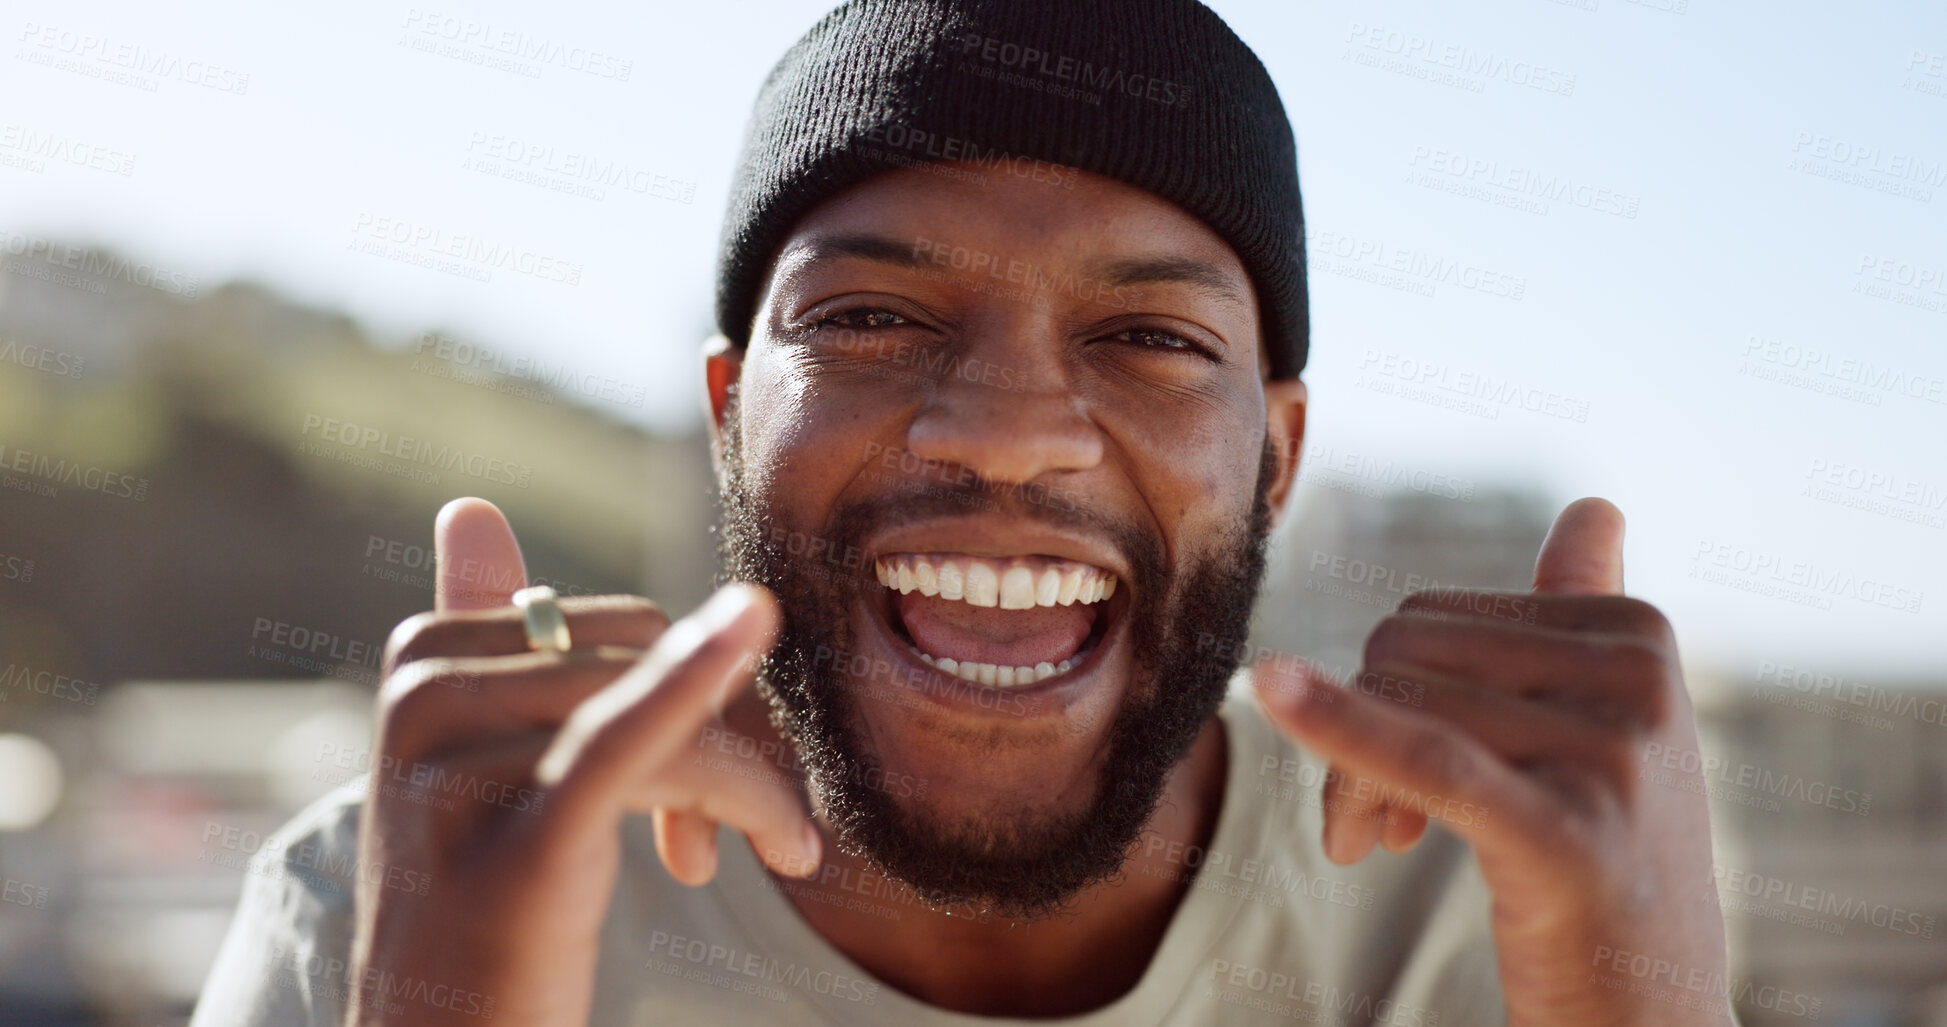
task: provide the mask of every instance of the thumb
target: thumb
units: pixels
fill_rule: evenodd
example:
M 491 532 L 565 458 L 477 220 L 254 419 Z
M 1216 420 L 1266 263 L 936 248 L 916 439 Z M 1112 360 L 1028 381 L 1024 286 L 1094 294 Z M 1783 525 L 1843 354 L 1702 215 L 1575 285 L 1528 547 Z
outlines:
M 1607 500 L 1591 497 L 1571 502 L 1556 519 L 1539 552 L 1534 577 L 1534 592 L 1579 595 L 1621 595 L 1623 590 L 1623 556 L 1624 518 L 1620 510 Z
M 508 520 L 494 504 L 479 498 L 468 497 L 454 500 L 443 506 L 436 518 L 434 537 L 436 572 L 435 610 L 446 611 L 489 609 L 510 604 L 512 593 L 526 586 L 526 578 L 520 549 Z

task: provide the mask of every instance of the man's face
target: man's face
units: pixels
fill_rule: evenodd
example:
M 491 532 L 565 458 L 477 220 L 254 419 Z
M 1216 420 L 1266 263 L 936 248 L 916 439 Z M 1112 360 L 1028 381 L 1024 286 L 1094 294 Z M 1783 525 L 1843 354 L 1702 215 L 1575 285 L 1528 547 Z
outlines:
M 1267 418 L 1254 290 L 1234 252 L 1207 227 L 1161 199 L 1110 179 L 1069 171 L 1053 182 L 948 164 L 883 174 L 815 207 L 779 250 L 734 390 L 715 389 L 722 447 L 723 547 L 727 574 L 770 586 L 783 602 L 784 632 L 758 679 L 779 728 L 799 746 L 814 798 L 846 847 L 940 904 L 976 903 L 1007 916 L 1040 916 L 1116 870 L 1153 810 L 1169 773 L 1216 709 L 1241 648 L 1261 574 L 1272 506 L 1283 503 L 1300 418 Z

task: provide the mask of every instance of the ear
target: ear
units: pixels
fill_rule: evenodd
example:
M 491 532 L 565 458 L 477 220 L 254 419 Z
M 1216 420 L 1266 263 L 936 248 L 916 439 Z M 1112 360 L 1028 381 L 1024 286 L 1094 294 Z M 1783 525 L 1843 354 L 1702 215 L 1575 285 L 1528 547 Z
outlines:
M 1296 378 L 1264 382 L 1264 389 L 1269 443 L 1275 448 L 1276 473 L 1266 498 L 1271 506 L 1274 526 L 1282 523 L 1295 484 L 1303 441 L 1308 393 L 1305 384 Z
M 706 395 L 708 406 L 708 424 L 710 432 L 713 456 L 720 457 L 722 440 L 728 401 L 736 388 L 741 376 L 743 352 L 721 333 L 710 336 L 703 344 L 702 351 L 705 365 Z

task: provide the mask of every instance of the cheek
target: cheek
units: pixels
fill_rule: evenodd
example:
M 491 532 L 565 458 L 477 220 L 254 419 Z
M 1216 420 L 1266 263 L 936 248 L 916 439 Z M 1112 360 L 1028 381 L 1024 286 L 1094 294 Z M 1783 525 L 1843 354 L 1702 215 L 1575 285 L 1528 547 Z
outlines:
M 1261 455 L 1259 447 L 1253 444 L 1264 433 L 1263 421 L 1204 409 L 1199 415 L 1132 419 L 1122 433 L 1137 482 L 1158 515 L 1176 519 L 1178 529 L 1208 524 L 1221 527 L 1235 522 L 1239 509 L 1247 510 L 1257 478 Z
M 740 415 L 747 475 L 754 487 L 766 492 L 777 492 L 794 502 L 831 499 L 863 467 L 875 446 L 882 451 L 893 443 L 876 431 L 869 404 L 841 395 L 768 347 L 754 353 L 744 369 Z
M 775 480 L 792 465 L 791 454 L 802 449 L 813 424 L 806 401 L 807 383 L 768 348 L 753 344 L 740 377 L 738 415 L 747 486 L 762 493 L 772 491 Z

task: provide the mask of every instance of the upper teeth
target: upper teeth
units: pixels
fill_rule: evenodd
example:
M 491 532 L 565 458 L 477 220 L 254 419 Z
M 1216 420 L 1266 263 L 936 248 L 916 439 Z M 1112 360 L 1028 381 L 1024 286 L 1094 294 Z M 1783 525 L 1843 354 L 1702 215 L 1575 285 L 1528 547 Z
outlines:
M 996 559 L 963 555 L 924 554 L 896 554 L 877 558 L 875 568 L 879 582 L 904 594 L 917 590 L 923 595 L 963 601 L 976 606 L 1014 609 L 1096 602 L 1110 597 L 1115 589 L 1116 576 L 1101 568 L 1081 562 L 1015 558 Z

